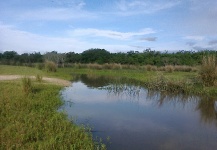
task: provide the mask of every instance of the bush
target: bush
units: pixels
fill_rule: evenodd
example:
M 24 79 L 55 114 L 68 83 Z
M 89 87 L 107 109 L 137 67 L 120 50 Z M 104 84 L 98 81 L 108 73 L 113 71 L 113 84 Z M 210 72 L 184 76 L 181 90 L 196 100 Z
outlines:
M 216 60 L 215 56 L 204 56 L 202 60 L 202 63 L 201 68 L 199 74 L 200 77 L 202 81 L 205 86 L 213 86 L 215 82 L 217 76 L 216 67 Z
M 25 77 L 22 78 L 22 84 L 23 92 L 26 94 L 28 94 L 32 92 L 32 82 L 30 78 L 25 76 Z
M 57 67 L 55 63 L 51 61 L 46 61 L 45 63 L 45 67 L 48 73 L 49 72 L 56 72 L 57 71 Z

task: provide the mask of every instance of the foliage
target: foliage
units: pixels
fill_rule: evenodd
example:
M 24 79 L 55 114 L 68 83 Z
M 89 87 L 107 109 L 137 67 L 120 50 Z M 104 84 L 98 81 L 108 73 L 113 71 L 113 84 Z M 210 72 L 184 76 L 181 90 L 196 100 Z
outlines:
M 39 53 L 34 53 L 30 54 L 26 53 L 20 55 L 13 51 L 5 51 L 4 53 L 0 53 L 0 63 L 10 65 L 27 65 L 31 66 L 35 63 L 41 63 L 46 60 L 55 62 L 58 67 L 62 67 L 67 66 L 67 64 L 73 63 L 80 64 L 78 63 L 87 64 L 110 64 L 139 65 L 146 65 L 159 66 L 157 67 L 170 65 L 175 66 L 194 66 L 201 65 L 203 56 L 208 54 L 212 55 L 217 56 L 217 51 L 212 50 L 196 51 L 185 51 L 183 50 L 175 52 L 170 53 L 166 51 L 162 52 L 163 51 L 158 51 L 147 49 L 142 52 L 134 51 L 123 52 L 111 53 L 104 49 L 94 48 L 96 49 L 92 49 L 86 50 L 81 53 L 70 52 L 66 53 L 59 53 L 55 51 L 48 52 L 43 55 Z
M 49 72 L 56 72 L 57 71 L 57 67 L 55 63 L 51 61 L 46 61 L 45 63 L 45 67 L 48 73 Z
M 216 57 L 214 56 L 208 55 L 210 56 L 204 56 L 202 62 L 201 69 L 199 73 L 201 79 L 205 86 L 213 86 L 215 83 L 215 81 L 217 77 L 216 62 Z

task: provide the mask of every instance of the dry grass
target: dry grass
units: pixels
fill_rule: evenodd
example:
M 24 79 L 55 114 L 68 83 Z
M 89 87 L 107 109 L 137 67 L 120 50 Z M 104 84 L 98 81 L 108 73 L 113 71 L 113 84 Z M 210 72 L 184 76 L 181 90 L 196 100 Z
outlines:
M 204 56 L 202 62 L 201 68 L 199 74 L 200 77 L 202 81 L 205 86 L 212 86 L 216 83 L 215 82 L 217 75 L 216 63 L 216 59 L 215 56 Z

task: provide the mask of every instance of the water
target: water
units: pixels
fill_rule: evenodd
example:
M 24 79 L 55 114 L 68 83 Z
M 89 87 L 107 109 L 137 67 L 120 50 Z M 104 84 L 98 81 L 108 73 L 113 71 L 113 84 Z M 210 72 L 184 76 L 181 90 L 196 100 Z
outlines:
M 92 127 L 93 136 L 102 138 L 109 150 L 175 150 L 173 149 L 180 150 L 190 149 L 201 150 L 214 150 L 217 146 L 217 101 L 213 98 L 190 97 L 182 95 L 166 95 L 159 92 L 150 92 L 146 89 L 141 87 L 138 83 L 124 79 L 110 79 L 105 77 L 85 76 L 83 75 L 74 81 L 71 87 L 65 88 L 62 92 L 63 100 L 66 102 L 62 108 L 73 118 L 77 124 L 83 124 Z

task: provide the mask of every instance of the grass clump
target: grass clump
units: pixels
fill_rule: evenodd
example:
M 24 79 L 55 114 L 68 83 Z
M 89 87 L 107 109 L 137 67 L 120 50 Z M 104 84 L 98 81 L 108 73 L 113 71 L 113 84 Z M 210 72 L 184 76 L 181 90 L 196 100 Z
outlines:
M 36 79 L 36 81 L 41 82 L 42 82 L 43 78 L 42 75 L 37 74 L 35 77 Z
M 32 92 L 32 82 L 30 78 L 25 76 L 25 77 L 22 78 L 22 84 L 23 92 L 26 94 L 28 94 Z
M 216 64 L 216 60 L 215 56 L 204 56 L 202 60 L 202 63 L 201 68 L 199 74 L 200 77 L 202 81 L 205 86 L 212 86 L 216 83 L 215 82 L 217 75 Z
M 57 66 L 54 62 L 50 61 L 46 61 L 45 63 L 45 67 L 48 73 L 49 72 L 56 72 L 57 70 Z
M 101 149 L 105 145 L 95 143 L 93 139 L 91 134 L 87 132 L 85 128 L 76 125 L 69 121 L 64 113 L 60 112 L 56 112 L 62 103 L 59 98 L 58 94 L 61 87 L 60 86 L 39 84 L 34 84 L 34 91 L 27 96 L 23 95 L 20 86 L 19 82 L 3 81 L 5 82 L 0 82 L 0 121 L 1 119 L 0 128 L 0 149 L 27 149 L 31 150 L 36 149 L 58 149 L 62 150 L 69 149 L 79 150 L 82 149 L 86 150 Z

